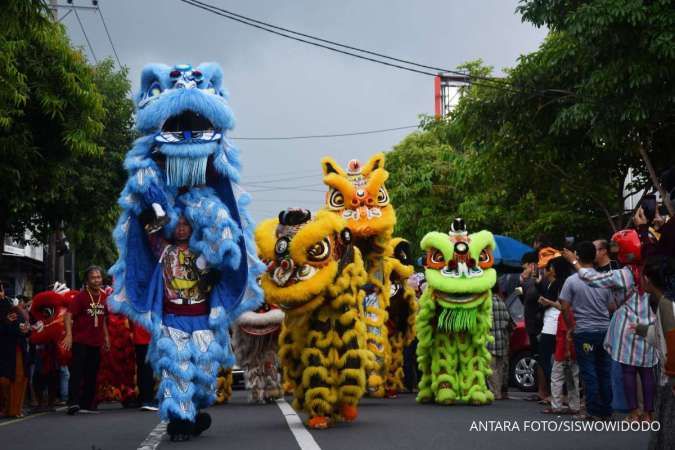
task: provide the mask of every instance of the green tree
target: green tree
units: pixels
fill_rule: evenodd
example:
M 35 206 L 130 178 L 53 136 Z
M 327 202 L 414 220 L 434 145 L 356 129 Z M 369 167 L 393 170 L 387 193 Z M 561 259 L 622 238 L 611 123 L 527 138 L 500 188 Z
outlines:
M 513 81 L 517 84 L 557 81 L 563 95 L 554 103 L 550 131 L 563 138 L 572 133 L 585 133 L 596 146 L 608 152 L 618 153 L 623 169 L 630 165 L 641 175 L 642 181 L 635 187 L 647 187 L 647 179 L 656 188 L 660 188 L 656 173 L 672 164 L 672 143 L 675 136 L 675 53 L 675 9 L 671 0 L 656 0 L 647 2 L 635 0 L 523 0 L 518 8 L 524 19 L 538 26 L 547 26 L 553 31 L 540 50 L 521 63 L 539 64 L 539 69 L 532 74 L 527 72 L 514 73 Z
M 67 177 L 72 173 L 67 164 L 77 157 L 99 157 L 103 150 L 99 140 L 104 129 L 105 112 L 102 97 L 95 85 L 93 68 L 89 66 L 81 52 L 72 48 L 62 26 L 53 22 L 46 4 L 39 0 L 9 0 L 3 3 L 3 12 L 0 16 L 0 143 L 0 171 L 3 175 L 3 181 L 0 185 L 0 237 L 6 233 L 22 236 L 25 230 L 32 231 L 36 238 L 44 241 L 47 234 L 63 221 L 83 212 L 67 193 L 78 180 Z
M 534 0 L 521 2 L 519 9 L 524 19 L 538 26 L 546 25 L 552 30 L 537 51 L 521 57 L 503 80 L 483 79 L 492 71 L 477 62 L 467 64 L 466 69 L 479 80 L 466 90 L 451 116 L 440 121 L 427 120 L 423 131 L 405 139 L 389 156 L 392 196 L 399 212 L 399 231 L 407 237 L 417 240 L 416 219 L 423 230 L 447 228 L 452 215 L 463 215 L 473 229 L 484 226 L 528 241 L 541 232 L 560 239 L 568 233 L 589 239 L 626 226 L 629 215 L 624 210 L 624 178 L 631 167 L 636 177 L 631 190 L 660 188 L 656 174 L 673 164 L 671 145 L 675 136 L 675 12 L 670 1 L 600 0 L 585 1 Z M 415 172 L 415 164 L 448 166 L 443 172 L 431 167 L 427 175 Z M 432 185 L 446 186 L 447 192 L 431 189 Z M 418 157 L 427 158 L 425 162 L 415 161 Z
M 123 167 L 124 156 L 131 146 L 134 135 L 132 127 L 134 107 L 129 95 L 131 87 L 127 75 L 127 69 L 115 70 L 113 59 L 105 59 L 94 66 L 94 83 L 103 100 L 105 129 L 95 143 L 105 150 L 101 154 L 73 156 L 68 162 L 69 178 L 78 181 L 70 185 L 66 195 L 76 205 L 80 213 L 71 216 L 66 223 L 66 232 L 76 252 L 77 272 L 81 274 L 88 265 L 97 264 L 106 268 L 111 266 L 117 258 L 117 251 L 112 240 L 112 231 L 119 215 L 117 200 L 126 180 L 126 173 Z

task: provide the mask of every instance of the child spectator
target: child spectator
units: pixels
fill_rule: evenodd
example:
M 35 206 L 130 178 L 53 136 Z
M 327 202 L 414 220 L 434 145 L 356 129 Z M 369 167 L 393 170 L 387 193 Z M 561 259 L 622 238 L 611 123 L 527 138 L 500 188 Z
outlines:
M 556 343 L 553 366 L 551 376 L 551 407 L 543 410 L 542 412 L 548 414 L 578 414 L 580 409 L 579 380 L 579 368 L 576 362 L 576 356 L 573 343 L 568 334 L 568 330 L 563 315 L 559 315 L 556 337 Z M 562 396 L 564 384 L 567 388 L 568 400 L 569 409 L 563 409 Z M 573 320 L 573 314 L 570 310 L 570 320 Z

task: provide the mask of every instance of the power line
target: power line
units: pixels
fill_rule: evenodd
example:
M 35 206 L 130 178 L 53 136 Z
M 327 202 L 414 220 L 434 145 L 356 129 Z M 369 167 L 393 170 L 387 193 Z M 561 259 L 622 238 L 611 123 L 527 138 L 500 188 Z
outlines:
M 293 36 L 247 21 L 235 17 L 218 11 L 211 6 L 203 6 L 202 4 L 194 2 L 194 0 L 179 0 L 182 2 L 190 5 L 229 19 L 238 22 L 281 36 L 311 45 L 329 50 L 373 62 L 400 69 L 433 77 L 437 76 L 437 74 L 383 61 L 361 55 L 325 45 L 315 42 L 310 41 Z
M 328 138 L 352 136 L 374 134 L 393 131 L 416 128 L 420 127 L 417 125 L 412 125 L 406 126 L 392 128 L 373 130 L 353 132 L 328 134 L 295 136 L 273 137 L 230 137 L 230 139 L 237 140 L 292 140 L 309 139 Z
M 94 51 L 90 41 L 88 37 L 82 22 L 80 18 L 76 7 L 72 9 L 76 17 L 81 29 L 83 33 L 88 46 L 93 58 L 95 63 L 97 64 L 98 63 L 97 58 Z
M 250 185 L 255 184 L 266 184 L 287 181 L 294 181 L 299 179 L 314 178 L 321 178 L 321 172 L 315 171 L 314 175 L 309 175 L 292 177 L 275 179 L 267 179 L 259 181 L 255 181 L 251 182 L 251 178 L 246 178 L 246 184 Z M 261 178 L 255 176 L 252 178 Z
M 58 22 L 62 22 L 67 16 L 73 12 L 73 10 L 72 9 L 68 10 L 59 20 L 58 18 Z
M 301 192 L 318 192 L 325 193 L 326 190 L 295 187 L 269 187 L 271 188 L 257 189 L 249 190 L 248 193 L 252 193 L 265 192 L 283 190 L 291 190 Z
M 112 48 L 114 55 L 119 67 L 121 68 L 122 66 L 119 59 L 118 54 L 114 45 L 110 34 L 104 17 L 102 11 L 99 4 L 98 6 L 97 4 L 97 10 L 101 19 L 109 42 Z
M 242 15 L 199 0 L 180 0 L 184 2 L 203 9 L 210 10 L 214 13 L 220 12 L 222 16 L 234 20 L 236 18 L 266 27 L 271 28 L 335 46 L 375 56 L 393 61 L 426 69 L 434 70 L 439 72 L 455 74 L 463 78 L 470 78 L 504 84 L 509 84 L 507 81 L 492 77 L 488 77 L 469 74 L 461 71 L 445 68 L 427 65 L 404 59 L 399 58 L 349 45 L 307 34 Z M 282 35 L 286 38 L 295 39 L 291 36 Z M 434 77 L 439 74 L 433 74 Z M 271 32 L 271 30 L 264 30 Z M 337 49 L 328 48 L 332 50 Z
M 575 94 L 565 90 L 550 89 L 540 90 L 525 90 L 513 85 L 509 82 L 499 78 L 468 74 L 460 71 L 427 65 L 348 45 L 278 26 L 242 15 L 198 0 L 179 0 L 182 2 L 228 19 L 290 39 L 361 59 L 396 68 L 434 77 L 441 74 L 429 72 L 399 65 L 361 55 L 318 43 L 320 42 L 398 62 L 412 66 L 434 70 L 441 72 L 454 74 L 475 85 L 507 91 L 524 93 L 529 92 L 545 96 L 549 94 Z M 301 36 L 318 42 L 309 41 L 295 36 Z M 480 80 L 480 83 L 472 80 Z

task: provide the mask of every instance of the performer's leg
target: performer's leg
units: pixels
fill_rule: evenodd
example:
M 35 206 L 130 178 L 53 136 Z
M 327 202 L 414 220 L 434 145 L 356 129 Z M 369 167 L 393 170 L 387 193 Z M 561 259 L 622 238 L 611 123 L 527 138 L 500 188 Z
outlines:
M 197 413 L 194 426 L 193 435 L 197 436 L 210 427 L 211 421 L 210 415 L 199 410 L 215 404 L 216 396 L 217 375 L 221 362 L 223 350 L 215 340 L 214 333 L 210 330 L 197 330 L 192 333 L 191 340 L 191 346 L 193 350 L 192 359 L 193 363 L 197 369 L 195 372 L 194 381 L 195 388 L 193 400 Z
M 72 414 L 80 409 L 81 385 L 84 367 L 85 349 L 84 345 L 77 343 L 72 343 L 72 355 L 69 369 L 68 394 L 68 413 Z
M 304 387 L 302 383 L 302 378 L 303 368 L 301 360 L 301 352 L 304 347 L 307 338 L 308 328 L 308 323 L 306 317 L 301 320 L 293 320 L 292 324 L 285 323 L 280 334 L 279 341 L 279 359 L 282 366 L 283 375 L 284 391 L 293 393 L 293 408 L 297 410 L 304 410 Z
M 85 346 L 85 353 L 83 373 L 83 380 L 82 395 L 80 404 L 81 408 L 92 410 L 95 408 L 95 399 L 97 384 L 97 377 L 100 360 L 100 353 L 101 349 L 98 347 Z
M 158 394 L 160 418 L 164 421 L 169 421 L 167 432 L 173 440 L 186 440 L 190 438 L 197 411 L 193 402 L 193 398 L 195 391 L 193 380 L 196 368 L 191 361 L 192 352 L 190 342 L 190 333 L 163 325 L 162 335 L 155 345 L 157 357 L 155 368 L 161 375 L 161 380 L 158 390 Z
M 436 403 L 445 404 L 452 404 L 461 399 L 461 379 L 458 371 L 461 357 L 460 340 L 457 336 L 450 336 L 443 333 L 438 333 L 435 338 L 434 347 L 432 351 L 432 358 L 431 389 L 435 396 Z
M 365 324 L 359 319 L 357 310 L 349 310 L 341 315 L 338 320 L 341 345 L 338 366 L 338 401 L 340 405 L 340 414 L 345 421 L 354 421 L 358 415 L 357 406 L 366 389 L 366 369 L 368 362 L 368 355 L 365 342 Z
M 331 383 L 330 371 L 332 366 L 331 357 L 335 349 L 331 347 L 333 333 L 330 329 L 330 317 L 321 315 L 311 322 L 311 329 L 308 334 L 307 345 L 302 352 L 302 361 L 304 368 L 302 376 L 302 385 L 304 389 L 304 406 L 309 415 L 308 425 L 312 428 L 327 428 L 337 399 L 335 388 Z

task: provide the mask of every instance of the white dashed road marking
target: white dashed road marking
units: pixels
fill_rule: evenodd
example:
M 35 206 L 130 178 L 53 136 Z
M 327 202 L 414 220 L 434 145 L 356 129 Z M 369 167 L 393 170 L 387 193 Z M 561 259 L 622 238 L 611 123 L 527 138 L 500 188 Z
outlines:
M 160 444 L 166 432 L 167 424 L 166 422 L 160 422 L 150 433 L 146 438 L 140 445 L 137 450 L 155 450 Z
M 293 408 L 283 399 L 277 399 L 276 402 L 283 415 L 301 450 L 321 450 L 321 449 L 313 437 L 305 427 L 300 418 Z

